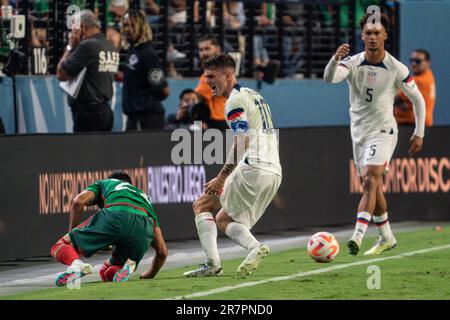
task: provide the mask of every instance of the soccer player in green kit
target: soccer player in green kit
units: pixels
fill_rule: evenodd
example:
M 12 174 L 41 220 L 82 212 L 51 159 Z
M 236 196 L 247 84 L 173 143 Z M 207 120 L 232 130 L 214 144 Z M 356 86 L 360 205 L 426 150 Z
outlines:
M 153 278 L 164 264 L 168 253 L 158 220 L 148 196 L 141 190 L 131 184 L 131 179 L 125 172 L 115 172 L 107 178 L 109 179 L 96 181 L 76 196 L 71 203 L 69 232 L 51 247 L 51 255 L 57 261 L 69 266 L 66 271 L 58 276 L 55 281 L 56 286 L 63 286 L 70 282 L 92 273 L 92 266 L 80 260 L 80 256 L 88 257 L 111 244 L 113 248 L 111 257 L 104 263 L 99 272 L 102 281 L 108 281 L 121 282 L 129 279 L 150 245 L 155 249 L 156 253 L 149 270 L 141 274 L 141 279 Z M 96 214 L 79 225 L 84 206 L 97 205 L 100 209 Z

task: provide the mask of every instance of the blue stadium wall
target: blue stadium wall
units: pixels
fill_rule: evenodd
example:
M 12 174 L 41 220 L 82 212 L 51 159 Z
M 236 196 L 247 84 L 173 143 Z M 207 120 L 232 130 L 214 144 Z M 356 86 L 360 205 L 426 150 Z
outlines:
M 437 84 L 437 98 L 434 116 L 436 125 L 450 124 L 450 92 L 447 87 L 450 82 L 449 64 L 450 48 L 447 31 L 448 15 L 450 8 L 450 1 L 401 1 L 400 22 L 400 60 L 408 64 L 409 53 L 416 48 L 424 48 L 430 51 L 432 58 L 432 65 Z M 348 90 L 345 84 L 335 85 L 328 85 L 319 80 L 279 80 L 273 85 L 263 84 L 262 93 L 273 109 L 275 123 L 280 127 L 291 127 L 345 125 L 349 124 L 348 107 Z M 72 121 L 69 108 L 65 97 L 54 77 L 17 77 L 18 120 L 20 133 L 72 132 Z M 3 77 L 0 83 L 0 115 L 4 121 L 7 133 L 15 133 L 15 128 L 12 87 L 11 79 Z M 188 87 L 194 88 L 197 83 L 196 79 L 170 80 L 171 95 L 164 103 L 167 114 L 174 113 L 177 108 L 179 92 Z M 114 131 L 122 131 L 125 119 L 121 110 L 121 83 L 116 83 L 112 104 L 115 114 Z M 256 88 L 256 82 L 252 80 L 240 80 L 242 85 Z

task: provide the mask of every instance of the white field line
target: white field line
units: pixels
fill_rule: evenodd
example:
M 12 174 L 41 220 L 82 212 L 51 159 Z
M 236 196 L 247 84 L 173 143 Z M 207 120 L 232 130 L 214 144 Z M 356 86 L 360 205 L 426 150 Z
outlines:
M 269 246 L 272 252 L 276 252 L 283 251 L 295 248 L 300 248 L 305 247 L 310 236 L 303 235 L 294 237 L 267 240 L 262 242 Z M 59 271 L 59 272 L 32 278 L 26 278 L 3 282 L 0 282 L 0 287 L 16 286 L 43 283 L 49 284 L 49 287 L 52 287 L 53 280 L 64 270 Z M 169 262 L 175 262 L 192 261 L 196 259 L 204 258 L 204 254 L 203 250 L 194 250 L 196 251 L 180 252 L 170 254 L 166 261 L 166 265 Z M 234 245 L 230 247 L 219 248 L 219 253 L 221 256 L 227 254 L 231 256 L 229 258 L 241 256 L 245 256 L 245 250 L 238 246 Z M 353 232 L 353 228 L 352 230 L 345 230 L 334 232 L 335 238 L 348 237 Z M 150 265 L 153 259 L 153 255 L 141 261 L 140 266 Z M 98 271 L 103 264 L 96 264 L 94 267 L 94 271 Z M 398 230 L 397 233 L 410 231 L 417 229 L 412 229 Z M 85 281 L 90 282 L 87 278 Z
M 165 299 L 167 300 L 175 300 L 195 298 L 230 291 L 241 288 L 254 286 L 273 282 L 284 281 L 307 276 L 330 272 L 351 267 L 369 264 L 407 257 L 439 250 L 450 249 L 450 244 L 446 245 L 434 247 L 408 252 L 393 256 L 366 260 L 323 268 L 310 271 L 302 272 L 286 276 L 276 277 L 259 281 L 247 282 L 231 286 L 222 287 L 201 292 L 200 292 Z
M 299 243 L 307 243 L 309 236 L 298 236 L 294 237 L 264 241 L 269 247 L 284 248 L 283 250 L 287 250 L 292 248 L 299 247 Z M 51 283 L 63 270 L 63 268 L 60 272 L 32 278 L 26 278 L 4 282 L 0 282 L 0 287 L 12 286 L 24 284 L 30 284 L 42 282 L 47 282 Z M 182 252 L 177 252 L 169 255 L 166 262 L 184 262 L 188 263 L 194 259 L 204 258 L 205 255 L 203 250 L 194 250 L 196 251 Z M 221 256 L 227 254 L 234 256 L 245 256 L 246 251 L 240 247 L 234 245 L 230 247 L 220 248 L 219 252 Z M 153 259 L 153 256 L 142 260 L 140 266 L 150 265 Z M 345 230 L 347 231 L 335 232 L 336 237 L 343 235 L 348 235 L 348 233 L 352 231 Z M 97 264 L 92 268 L 97 271 L 101 268 L 102 264 Z

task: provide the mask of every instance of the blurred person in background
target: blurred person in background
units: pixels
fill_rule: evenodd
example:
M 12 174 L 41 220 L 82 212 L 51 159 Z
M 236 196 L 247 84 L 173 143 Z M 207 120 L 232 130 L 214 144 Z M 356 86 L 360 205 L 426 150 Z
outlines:
M 152 25 L 160 22 L 160 17 L 159 19 L 160 13 L 160 1 L 158 0 L 145 0 L 145 5 L 147 16 L 147 20 L 150 25 Z
M 58 80 L 63 81 L 74 79 L 86 66 L 87 70 L 77 98 L 68 97 L 73 117 L 74 126 L 73 131 L 76 132 L 99 131 L 111 131 L 113 126 L 113 114 L 109 102 L 113 95 L 113 81 L 119 65 L 119 54 L 114 46 L 101 32 L 99 19 L 89 10 L 84 10 L 80 12 L 80 23 L 79 28 L 75 27 L 72 30 L 70 40 L 65 52 L 57 66 L 57 72 L 56 76 Z
M 255 35 L 253 39 L 254 49 L 254 64 L 255 76 L 258 82 L 257 85 L 258 90 L 261 90 L 262 81 L 273 84 L 280 69 L 281 62 L 270 58 L 266 45 L 267 40 L 265 36 L 266 29 L 275 28 L 276 14 L 276 5 L 273 3 L 267 3 L 263 2 L 260 9 L 261 14 L 255 18 L 259 27 L 259 34 Z
M 124 46 L 128 51 L 123 71 L 123 86 L 122 105 L 124 113 L 128 116 L 126 130 L 159 129 L 163 129 L 165 124 L 165 110 L 161 102 L 169 96 L 170 91 L 163 68 L 155 51 L 152 44 L 152 32 L 144 12 L 140 10 L 128 10 L 122 18 L 122 27 L 121 34 L 124 42 Z
M 187 21 L 187 7 L 186 0 L 171 0 L 169 4 L 168 13 L 168 21 L 170 25 L 179 24 L 185 24 Z
M 263 35 L 260 34 L 253 37 L 254 53 L 254 64 L 258 67 L 264 67 L 269 64 L 270 58 L 267 50 L 265 47 L 265 40 Z M 261 14 L 255 18 L 261 31 L 268 27 L 275 25 L 276 11 L 275 4 L 267 3 L 261 3 Z
M 175 114 L 171 114 L 168 116 L 166 128 L 171 130 L 179 128 L 183 128 L 191 130 L 206 130 L 208 127 L 207 123 L 210 117 L 210 112 L 209 108 L 203 101 L 196 92 L 192 89 L 189 88 L 182 91 L 179 97 L 179 108 Z M 194 123 L 196 121 L 202 121 L 201 127 L 197 127 Z
M 205 103 L 209 106 L 211 114 L 211 118 L 208 124 L 210 128 L 215 128 L 223 130 L 227 130 L 228 126 L 225 120 L 225 113 L 224 113 L 226 98 L 221 96 L 213 96 L 213 93 L 210 87 L 207 83 L 203 73 L 200 77 L 199 82 L 195 90 L 199 94 L 205 99 Z M 222 50 L 217 38 L 211 35 L 207 35 L 199 39 L 198 44 L 200 64 L 213 56 L 220 54 Z
M 431 58 L 429 52 L 423 49 L 416 49 L 411 53 L 410 58 L 411 68 L 414 80 L 423 96 L 425 101 L 426 109 L 425 125 L 429 127 L 433 125 L 433 113 L 435 105 L 436 89 L 434 76 L 430 67 L 431 63 Z M 394 108 L 394 115 L 399 125 L 415 125 L 415 118 L 411 101 L 406 96 L 403 92 L 400 91 L 395 99 Z
M 31 35 L 31 46 L 35 48 L 39 48 L 43 47 L 47 48 L 49 47 L 49 43 L 47 39 L 47 29 L 42 27 L 42 23 L 40 27 L 38 22 L 43 22 L 48 19 L 49 13 L 49 5 L 48 0 L 35 0 L 29 4 L 29 15 Z M 47 24 L 47 22 L 44 23 Z
M 246 19 L 244 10 L 244 6 L 242 2 L 223 2 L 223 6 L 224 18 L 225 26 L 232 29 L 240 29 L 245 25 Z
M 121 39 L 120 34 L 120 24 L 121 18 L 128 9 L 129 7 L 129 0 L 109 0 L 104 3 L 108 6 L 107 10 L 106 23 L 107 21 L 106 37 L 113 42 L 116 47 L 120 50 L 120 43 Z

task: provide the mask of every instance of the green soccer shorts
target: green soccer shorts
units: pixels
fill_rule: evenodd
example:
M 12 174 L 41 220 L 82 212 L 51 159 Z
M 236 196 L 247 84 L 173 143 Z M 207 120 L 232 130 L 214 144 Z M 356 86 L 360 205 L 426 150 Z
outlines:
M 113 246 L 112 256 L 109 263 L 116 265 L 123 265 L 128 258 L 139 263 L 153 241 L 154 237 L 154 228 L 155 222 L 149 217 L 133 213 L 108 209 L 102 209 L 90 218 L 69 232 L 70 238 L 76 250 L 83 256 L 88 257 L 110 245 Z

